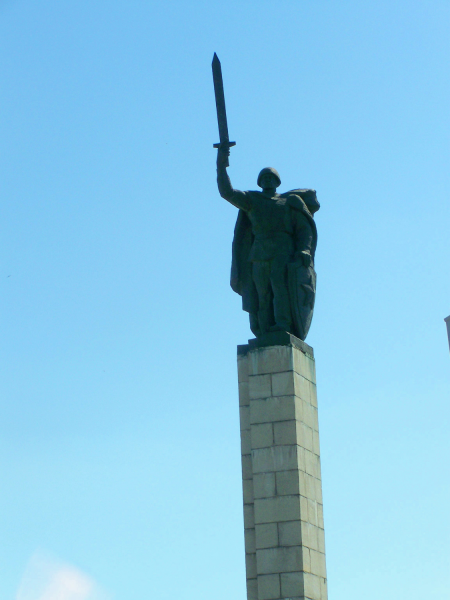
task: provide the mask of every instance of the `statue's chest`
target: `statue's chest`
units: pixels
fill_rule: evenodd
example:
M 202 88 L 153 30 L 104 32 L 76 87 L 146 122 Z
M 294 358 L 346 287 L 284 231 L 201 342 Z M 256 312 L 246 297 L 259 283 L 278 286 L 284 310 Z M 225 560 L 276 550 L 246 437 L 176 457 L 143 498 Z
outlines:
M 285 198 L 280 198 L 276 200 L 272 199 L 260 198 L 258 202 L 255 202 L 250 218 L 253 224 L 259 229 L 261 228 L 265 230 L 283 230 L 289 227 L 290 217 L 289 205 L 287 205 Z

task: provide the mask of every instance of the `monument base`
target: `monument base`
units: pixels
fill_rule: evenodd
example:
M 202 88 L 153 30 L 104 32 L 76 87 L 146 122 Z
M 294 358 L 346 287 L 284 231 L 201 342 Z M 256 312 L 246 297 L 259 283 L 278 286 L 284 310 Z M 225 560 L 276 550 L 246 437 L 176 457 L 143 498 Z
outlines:
M 313 349 L 294 336 L 284 332 L 274 332 L 238 347 L 238 370 L 242 463 L 247 590 L 247 600 L 327 600 L 324 531 L 315 368 Z

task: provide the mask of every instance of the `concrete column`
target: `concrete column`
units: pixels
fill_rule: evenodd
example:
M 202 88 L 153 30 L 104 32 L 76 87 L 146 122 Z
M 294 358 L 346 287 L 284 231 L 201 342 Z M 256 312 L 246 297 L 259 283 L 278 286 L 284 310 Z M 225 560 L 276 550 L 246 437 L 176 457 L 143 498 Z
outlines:
M 238 346 L 238 367 L 243 483 L 245 541 L 248 600 L 327 600 L 324 532 L 315 367 L 312 348 L 292 335 L 278 333 L 265 336 L 264 342 L 272 344 L 263 346 L 261 340 L 251 340 L 248 346 Z

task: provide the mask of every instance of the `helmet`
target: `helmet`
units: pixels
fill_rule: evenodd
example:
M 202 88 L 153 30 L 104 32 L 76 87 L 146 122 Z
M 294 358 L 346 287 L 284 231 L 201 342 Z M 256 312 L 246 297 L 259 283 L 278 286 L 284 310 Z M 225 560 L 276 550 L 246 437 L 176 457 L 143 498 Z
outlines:
M 264 174 L 269 173 L 275 176 L 278 182 L 277 187 L 281 184 L 281 180 L 279 175 L 277 171 L 273 168 L 267 167 L 269 168 L 263 168 L 259 174 L 258 176 L 257 183 L 258 187 L 262 187 L 260 183 L 261 178 Z

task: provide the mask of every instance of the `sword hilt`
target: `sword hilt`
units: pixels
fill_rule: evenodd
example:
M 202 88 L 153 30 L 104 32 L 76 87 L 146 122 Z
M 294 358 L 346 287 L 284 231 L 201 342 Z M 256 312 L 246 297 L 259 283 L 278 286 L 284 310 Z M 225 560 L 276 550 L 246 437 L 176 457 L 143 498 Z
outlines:
M 229 142 L 227 143 L 228 147 L 231 147 L 236 145 L 236 142 Z M 223 142 L 214 144 L 213 145 L 214 148 L 219 148 Z
M 227 142 L 227 144 L 228 148 L 229 148 L 236 145 L 236 142 Z M 222 143 L 213 144 L 213 147 L 218 149 L 224 142 L 220 142 Z M 229 165 L 228 156 L 225 165 L 227 168 Z

